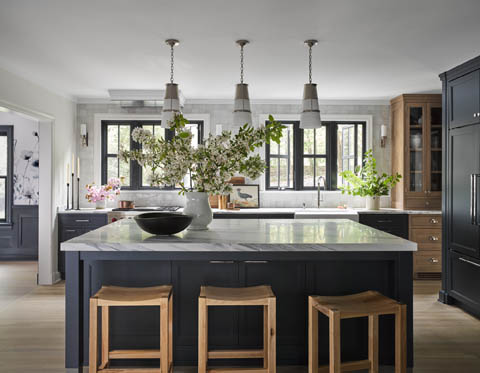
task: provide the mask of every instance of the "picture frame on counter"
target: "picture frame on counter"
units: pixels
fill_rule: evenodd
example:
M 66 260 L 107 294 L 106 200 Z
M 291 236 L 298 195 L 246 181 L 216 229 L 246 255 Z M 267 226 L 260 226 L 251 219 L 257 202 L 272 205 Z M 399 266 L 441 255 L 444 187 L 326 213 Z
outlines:
M 229 201 L 233 203 L 236 208 L 246 209 L 247 208 L 260 208 L 260 186 L 257 184 L 233 184 L 232 187 L 232 191 L 229 195 Z

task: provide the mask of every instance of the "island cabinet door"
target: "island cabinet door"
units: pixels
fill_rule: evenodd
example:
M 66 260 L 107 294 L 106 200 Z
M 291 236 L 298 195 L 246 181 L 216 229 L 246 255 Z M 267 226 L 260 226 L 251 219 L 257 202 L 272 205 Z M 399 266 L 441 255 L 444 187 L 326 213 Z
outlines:
M 172 280 L 174 288 L 174 331 L 175 359 L 178 364 L 196 364 L 197 360 L 198 322 L 198 299 L 200 292 L 200 286 L 205 285 L 227 287 L 238 287 L 238 263 L 231 261 L 180 261 L 172 263 Z M 209 329 L 208 339 L 209 349 L 231 349 L 237 347 L 238 333 L 238 308 L 226 307 L 209 307 L 208 315 L 209 321 L 208 325 Z
M 239 263 L 240 275 L 240 281 L 245 286 L 270 285 L 276 297 L 277 353 L 279 363 L 286 364 L 296 364 L 301 365 L 306 364 L 306 338 L 307 296 L 305 285 L 305 263 L 288 261 L 245 261 Z M 263 311 L 261 307 L 243 307 L 240 312 L 239 344 L 244 348 L 261 348 L 263 344 L 262 328 L 263 322 Z

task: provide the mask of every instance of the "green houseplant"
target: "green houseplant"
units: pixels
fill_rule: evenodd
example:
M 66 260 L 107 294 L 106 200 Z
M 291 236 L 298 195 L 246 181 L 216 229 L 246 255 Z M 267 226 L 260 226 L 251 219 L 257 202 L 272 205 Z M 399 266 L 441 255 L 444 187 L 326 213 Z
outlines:
M 367 201 L 366 207 L 370 210 L 378 210 L 379 208 L 380 196 L 388 195 L 390 190 L 399 182 L 402 176 L 398 173 L 392 175 L 388 175 L 385 173 L 379 174 L 376 168 L 377 164 L 376 160 L 373 156 L 373 151 L 371 149 L 365 152 L 362 166 L 357 166 L 355 172 L 348 170 L 341 172 L 340 175 L 346 183 L 345 185 L 339 187 L 343 194 L 346 193 L 350 195 L 357 196 L 366 197 Z

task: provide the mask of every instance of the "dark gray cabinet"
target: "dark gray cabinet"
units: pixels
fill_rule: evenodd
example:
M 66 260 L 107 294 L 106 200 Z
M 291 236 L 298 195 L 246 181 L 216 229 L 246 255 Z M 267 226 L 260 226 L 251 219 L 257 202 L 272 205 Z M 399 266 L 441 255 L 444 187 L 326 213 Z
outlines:
M 449 94 L 448 97 L 448 109 L 449 127 L 454 128 L 480 122 L 480 70 L 476 70 L 458 78 L 451 80 L 448 85 Z
M 359 213 L 359 221 L 360 223 L 377 229 L 391 234 L 403 238 L 408 239 L 408 215 L 400 213 L 399 214 L 363 213 Z
M 62 213 L 58 215 L 58 268 L 62 278 L 65 278 L 65 253 L 60 250 L 60 245 L 61 243 L 96 229 L 107 224 L 107 213 Z
M 454 250 L 469 255 L 478 256 L 480 247 L 480 229 L 478 225 L 480 219 L 475 220 L 476 211 L 478 211 L 478 206 L 473 206 L 475 194 L 479 191 L 474 190 L 476 183 L 475 179 L 480 173 L 480 126 L 476 125 L 455 129 L 450 131 L 449 143 L 449 161 L 448 168 L 450 171 L 448 176 L 449 180 L 448 197 L 449 224 L 447 226 L 449 233 L 448 246 L 450 250 Z
M 11 224 L 0 224 L 0 260 L 6 259 L 11 260 L 36 260 L 38 257 L 38 242 L 39 232 L 38 223 L 39 219 L 38 214 L 38 206 L 24 205 L 14 205 L 12 208 L 12 220 Z

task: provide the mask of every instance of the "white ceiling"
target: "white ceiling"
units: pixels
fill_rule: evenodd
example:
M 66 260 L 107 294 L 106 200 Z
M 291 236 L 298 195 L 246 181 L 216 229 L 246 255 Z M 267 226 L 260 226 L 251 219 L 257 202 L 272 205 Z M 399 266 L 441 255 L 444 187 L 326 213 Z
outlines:
M 177 48 L 175 77 L 187 99 L 231 98 L 239 76 L 239 50 L 233 41 L 245 37 L 253 42 L 245 48 L 245 81 L 250 84 L 251 99 L 299 99 L 307 79 L 307 51 L 302 40 L 317 37 L 321 42 L 314 50 L 314 80 L 319 86 L 319 96 L 323 99 L 387 99 L 401 93 L 438 92 L 442 88 L 437 74 L 480 54 L 480 0 L 174 0 L 0 0 L 0 66 L 59 93 L 77 97 L 107 97 L 107 89 L 161 89 L 169 78 L 169 51 L 163 40 L 173 36 L 182 42 Z

